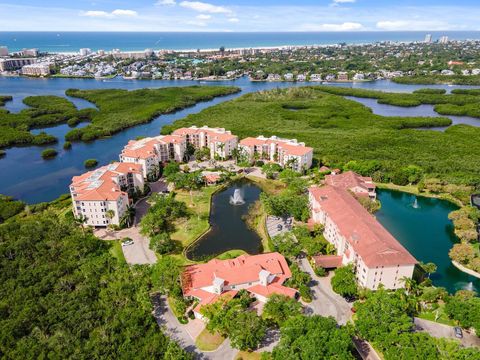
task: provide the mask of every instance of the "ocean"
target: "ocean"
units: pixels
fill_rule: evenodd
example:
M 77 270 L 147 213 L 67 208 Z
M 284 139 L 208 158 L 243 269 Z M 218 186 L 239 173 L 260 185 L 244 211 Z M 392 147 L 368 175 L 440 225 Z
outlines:
M 101 49 L 105 50 L 118 49 L 125 51 L 137 51 L 149 48 L 156 50 L 161 49 L 177 50 L 192 49 L 217 49 L 221 47 L 230 48 L 271 47 L 289 45 L 325 45 L 342 43 L 353 44 L 373 43 L 387 41 L 400 42 L 423 41 L 427 33 L 431 33 L 434 41 L 445 35 L 454 40 L 480 39 L 480 31 L 433 31 L 361 32 L 290 32 L 276 33 L 263 32 L 259 33 L 249 32 L 240 33 L 188 32 L 0 32 L 0 46 L 7 46 L 10 51 L 16 51 L 26 48 L 37 48 L 41 51 L 48 52 L 77 52 L 81 48 L 89 48 L 95 51 Z

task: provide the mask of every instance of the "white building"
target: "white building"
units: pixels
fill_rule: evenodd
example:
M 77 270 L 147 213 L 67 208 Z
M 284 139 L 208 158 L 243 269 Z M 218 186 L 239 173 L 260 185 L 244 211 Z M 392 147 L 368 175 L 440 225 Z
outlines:
M 426 34 L 424 42 L 427 43 L 431 43 L 432 39 L 432 35 L 430 34 Z
M 374 290 L 382 284 L 386 289 L 396 289 L 404 287 L 403 278 L 412 278 L 416 260 L 354 197 L 345 189 L 338 187 L 328 185 L 321 187 L 310 187 L 309 192 L 309 201 L 312 217 L 310 221 L 324 225 L 324 236 L 330 243 L 334 245 L 344 265 L 353 264 L 355 269 L 357 281 L 363 287 Z
M 132 140 L 125 146 L 120 155 L 120 161 L 123 162 L 139 164 L 142 169 L 142 173 L 145 178 L 154 167 L 166 162 L 171 161 L 181 162 L 184 160 L 186 148 L 186 141 L 182 136 L 172 135 L 168 135 L 164 136 L 161 136 L 145 138 L 140 140 Z
M 91 49 L 89 48 L 82 48 L 79 50 L 79 54 L 82 56 L 86 56 L 92 53 Z
M 7 71 L 12 71 L 20 69 L 24 66 L 27 65 L 32 64 L 36 62 L 36 59 L 32 58 L 10 58 L 6 59 L 0 59 L 0 72 Z
M 26 65 L 22 67 L 22 73 L 23 75 L 32 76 L 46 76 L 50 74 L 52 64 L 50 63 L 36 63 L 32 64 Z
M 0 56 L 7 56 L 9 55 L 8 48 L 5 46 L 0 46 Z
M 140 165 L 129 163 L 116 163 L 107 165 L 86 173 L 80 176 L 73 177 L 70 189 L 73 207 L 73 212 L 76 217 L 84 216 L 86 220 L 85 224 L 90 226 L 101 227 L 105 227 L 111 224 L 116 225 L 120 224 L 129 204 L 133 201 L 128 195 L 137 190 L 144 191 L 144 182 Z
M 300 172 L 308 169 L 311 167 L 313 158 L 313 148 L 305 146 L 305 143 L 299 142 L 295 139 L 284 139 L 274 136 L 267 138 L 263 136 L 260 136 L 256 138 L 251 137 L 240 140 L 239 147 L 240 151 L 246 154 L 250 160 L 259 159 L 277 163 L 283 167 L 288 166 L 294 170 Z
M 231 157 L 234 149 L 236 149 L 238 144 L 238 137 L 223 128 L 211 128 L 207 126 L 199 127 L 194 126 L 187 128 L 181 128 L 174 131 L 172 135 L 183 137 L 187 143 L 191 144 L 196 149 L 206 148 L 210 149 L 210 157 L 213 159 L 217 158 L 222 159 L 227 159 Z

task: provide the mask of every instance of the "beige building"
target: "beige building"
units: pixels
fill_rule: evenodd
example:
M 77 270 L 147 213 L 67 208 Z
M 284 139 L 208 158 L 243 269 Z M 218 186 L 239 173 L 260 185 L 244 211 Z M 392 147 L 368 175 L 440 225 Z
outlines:
M 22 73 L 23 75 L 32 76 L 46 76 L 50 74 L 52 64 L 48 63 L 36 63 L 32 64 L 26 65 L 22 67 Z
M 137 164 L 116 162 L 112 164 L 107 165 L 86 173 L 82 175 L 73 177 L 70 187 L 70 191 L 72 199 L 74 217 L 86 216 L 86 220 L 85 224 L 90 226 L 101 227 L 105 227 L 111 224 L 115 225 L 119 225 L 127 209 L 132 200 L 129 196 L 129 192 L 137 190 L 144 191 L 144 183 L 141 166 Z
M 233 150 L 237 148 L 239 138 L 223 128 L 211 128 L 207 126 L 199 127 L 193 126 L 188 128 L 181 128 L 174 131 L 172 135 L 181 136 L 196 149 L 203 148 L 210 148 L 210 157 L 213 159 L 217 158 L 222 159 L 231 158 Z
M 251 161 L 256 158 L 258 159 L 277 163 L 284 167 L 289 166 L 294 170 L 300 172 L 308 169 L 312 166 L 313 154 L 313 148 L 305 146 L 305 143 L 299 142 L 295 139 L 282 139 L 275 136 L 268 138 L 262 136 L 255 138 L 251 137 L 240 140 L 239 147 L 240 151 L 246 154 Z
M 340 174 L 333 172 L 329 175 L 325 176 L 325 184 L 351 191 L 357 196 L 364 197 L 368 197 L 373 200 L 377 199 L 376 198 L 376 187 L 371 177 L 364 177 L 352 171 L 348 171 Z
M 404 287 L 403 277 L 412 278 L 415 265 L 417 261 L 347 190 L 340 187 L 327 185 L 322 187 L 310 187 L 309 192 L 309 200 L 313 223 L 318 223 L 324 225 L 324 236 L 337 250 L 337 255 L 341 256 L 342 264 L 354 264 L 358 283 L 363 287 L 374 290 L 382 284 L 386 289 L 396 289 Z
M 133 163 L 141 165 L 143 176 L 146 178 L 148 174 L 153 168 L 155 166 L 170 161 L 182 162 L 184 159 L 186 148 L 186 141 L 182 136 L 172 135 L 167 135 L 165 136 L 161 136 L 145 138 L 140 140 L 132 140 L 125 146 L 120 155 L 120 161 L 125 162 Z
M 32 58 L 9 58 L 5 59 L 0 59 L 0 72 L 7 71 L 12 71 L 20 69 L 24 66 L 27 65 L 32 64 L 36 62 L 36 59 Z

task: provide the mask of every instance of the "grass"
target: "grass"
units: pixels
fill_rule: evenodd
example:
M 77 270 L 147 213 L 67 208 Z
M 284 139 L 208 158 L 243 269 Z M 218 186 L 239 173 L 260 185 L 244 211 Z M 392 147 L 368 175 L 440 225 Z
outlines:
M 121 240 L 117 240 L 115 241 L 111 241 L 111 245 L 110 252 L 111 255 L 118 260 L 123 263 L 126 263 L 121 244 Z
M 402 168 L 412 165 L 420 167 L 426 176 L 438 178 L 448 183 L 473 185 L 480 184 L 480 141 L 480 128 L 466 125 L 455 125 L 443 132 L 423 130 L 416 130 L 415 127 L 437 126 L 446 120 L 439 118 L 386 117 L 374 114 L 368 107 L 332 93 L 342 89 L 346 95 L 351 94 L 352 89 L 321 87 L 303 87 L 300 88 L 279 89 L 245 95 L 239 98 L 208 108 L 197 114 L 193 114 L 162 129 L 164 133 L 183 126 L 200 125 L 221 126 L 230 130 L 241 138 L 261 135 L 295 138 L 314 148 L 314 156 L 324 164 L 332 166 L 342 166 L 352 160 L 362 163 L 373 162 L 379 167 L 374 175 L 386 183 Z M 459 104 L 467 98 L 469 102 L 478 97 L 469 95 L 447 95 L 413 94 L 417 98 L 448 97 Z M 284 108 L 287 103 L 303 103 L 303 109 L 293 112 Z M 380 92 L 362 92 L 375 98 Z M 412 94 L 394 94 L 398 97 L 411 96 Z M 480 101 L 476 100 L 475 106 L 480 106 Z
M 261 353 L 256 352 L 240 351 L 238 351 L 240 352 L 236 355 L 235 360 L 260 360 L 261 358 Z
M 188 246 L 206 232 L 210 227 L 209 220 L 211 201 L 212 195 L 222 186 L 213 186 L 211 187 L 205 187 L 198 191 L 193 191 L 193 205 L 192 202 L 192 197 L 189 191 L 181 190 L 177 191 L 176 199 L 186 203 L 190 212 L 190 217 L 185 219 L 181 219 L 175 222 L 176 231 L 171 235 L 172 239 L 180 242 L 184 248 Z
M 230 250 L 223 253 L 215 257 L 218 258 L 216 259 L 223 260 L 232 259 L 245 254 L 247 253 L 243 250 L 239 249 L 234 249 L 236 250 Z
M 455 326 L 455 322 L 453 320 L 449 319 L 447 315 L 444 310 L 445 305 L 441 304 L 439 308 L 435 310 L 431 311 L 423 311 L 417 315 L 420 318 L 451 326 Z M 438 317 L 436 320 L 437 312 L 438 310 Z
M 215 351 L 222 344 L 225 339 L 221 335 L 217 334 L 214 334 L 210 333 L 206 328 L 199 334 L 200 335 L 196 338 L 195 343 L 199 350 L 204 351 Z

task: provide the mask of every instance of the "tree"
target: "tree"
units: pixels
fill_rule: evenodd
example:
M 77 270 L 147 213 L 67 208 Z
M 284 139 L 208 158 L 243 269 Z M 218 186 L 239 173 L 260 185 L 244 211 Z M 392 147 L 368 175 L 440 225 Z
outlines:
M 296 300 L 286 296 L 285 295 L 273 294 L 268 299 L 264 307 L 262 316 L 264 320 L 266 320 L 280 326 L 287 320 L 291 317 L 301 314 L 301 307 L 300 303 Z
M 175 243 L 167 232 L 161 232 L 151 237 L 150 240 L 149 248 L 158 253 L 159 254 L 166 254 L 171 252 L 176 249 L 175 248 Z
M 170 162 L 166 164 L 163 170 L 163 176 L 169 180 L 171 176 L 177 174 L 179 171 L 180 173 L 180 165 L 176 162 Z
M 459 243 L 461 244 L 455 244 L 452 248 L 449 253 L 450 258 L 455 261 L 461 264 L 466 265 L 475 257 L 475 251 L 471 245 L 467 244 Z
M 354 346 L 348 330 L 344 327 L 338 327 L 336 322 L 332 317 L 327 318 L 316 315 L 310 316 L 297 315 L 286 320 L 281 328 L 281 336 L 279 344 L 273 349 L 272 356 L 273 360 L 296 359 L 347 359 L 354 359 L 352 353 Z
M 105 215 L 107 218 L 110 224 L 111 220 L 115 217 L 115 211 L 111 209 L 110 209 L 106 211 Z
M 237 313 L 233 319 L 229 319 L 229 338 L 230 338 L 232 347 L 242 350 L 252 350 L 256 349 L 265 336 L 266 332 L 266 326 L 263 320 L 253 311 L 242 311 Z
M 120 224 L 123 226 L 130 227 L 133 218 L 134 218 L 136 211 L 136 210 L 133 206 L 127 205 L 126 210 L 121 219 L 120 220 Z
M 164 294 L 169 294 L 177 292 L 181 293 L 180 283 L 181 265 L 178 259 L 170 256 L 163 256 L 153 265 L 152 270 L 152 280 L 154 288 L 158 290 Z
M 420 262 L 420 266 L 427 274 L 427 275 L 429 279 L 431 274 L 436 272 L 437 270 L 437 266 L 432 262 L 426 263 Z
M 358 293 L 358 289 L 355 276 L 353 265 L 352 264 L 336 269 L 334 275 L 331 280 L 331 284 L 334 291 L 342 296 L 356 296 Z
M 82 214 L 81 214 L 74 218 L 76 224 L 80 226 L 82 230 L 83 235 L 85 235 L 85 230 L 84 226 L 88 221 L 88 217 Z
M 462 327 L 467 328 L 473 327 L 476 331 L 477 335 L 480 334 L 480 299 L 470 292 L 467 296 L 462 292 L 457 292 L 455 295 L 448 298 L 445 308 L 445 311 L 449 317 L 454 319 L 458 321 Z
M 140 232 L 144 235 L 149 236 L 153 236 L 162 232 L 172 232 L 174 229 L 173 221 L 179 218 L 185 217 L 189 214 L 187 212 L 186 203 L 175 200 L 175 193 L 172 193 L 166 196 L 158 194 L 154 194 L 150 199 L 152 205 L 140 222 Z

